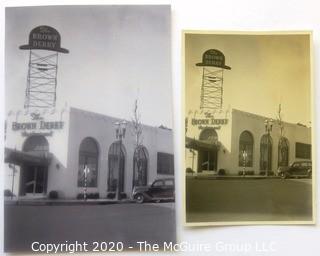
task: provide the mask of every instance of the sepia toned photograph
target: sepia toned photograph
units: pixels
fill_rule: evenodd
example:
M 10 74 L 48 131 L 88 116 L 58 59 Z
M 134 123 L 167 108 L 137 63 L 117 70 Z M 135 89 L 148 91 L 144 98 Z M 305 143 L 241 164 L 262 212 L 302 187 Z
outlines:
M 230 225 L 253 224 L 314 224 L 315 181 L 314 177 L 313 132 L 312 41 L 312 34 L 308 32 L 223 32 L 183 31 L 183 62 L 185 130 L 184 150 L 185 184 L 184 196 L 186 225 Z
M 137 249 L 141 240 L 150 243 L 176 242 L 173 134 L 172 127 L 171 48 L 171 17 L 169 5 L 109 6 L 75 6 L 7 7 L 5 13 L 5 142 L 3 170 L 4 187 L 4 252 L 25 252 L 60 253 L 121 251 Z M 57 251 L 50 251 L 48 244 L 59 247 Z

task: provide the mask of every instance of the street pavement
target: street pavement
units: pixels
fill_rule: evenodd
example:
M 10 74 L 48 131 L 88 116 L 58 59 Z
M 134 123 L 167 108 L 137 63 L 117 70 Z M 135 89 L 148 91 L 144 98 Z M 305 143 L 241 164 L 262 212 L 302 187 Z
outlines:
M 249 221 L 312 221 L 312 179 L 240 179 L 228 180 L 186 179 L 186 219 L 188 223 L 197 222 L 226 222 Z
M 115 242 L 122 241 L 127 249 L 130 245 L 136 249 L 138 241 L 147 241 L 151 243 L 163 244 L 163 242 L 176 241 L 176 235 L 174 203 L 170 203 L 163 203 L 137 204 L 133 203 L 100 205 L 73 205 L 37 206 L 15 205 L 5 205 L 4 234 L 5 239 L 4 244 L 5 251 L 10 252 L 23 252 L 31 250 L 31 244 L 36 241 L 43 243 L 63 243 L 86 242 L 90 245 L 94 242 Z

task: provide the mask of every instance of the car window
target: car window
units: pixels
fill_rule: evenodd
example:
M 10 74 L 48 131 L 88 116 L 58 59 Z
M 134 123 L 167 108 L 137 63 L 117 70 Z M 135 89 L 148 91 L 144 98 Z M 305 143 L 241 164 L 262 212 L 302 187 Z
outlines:
M 165 180 L 165 185 L 168 186 L 174 186 L 174 180 Z
M 154 187 L 163 186 L 164 185 L 164 181 L 162 180 L 158 180 L 156 181 L 151 185 Z
M 310 166 L 309 163 L 305 162 L 301 163 L 301 166 L 304 167 L 309 167 Z
M 300 165 L 300 163 L 295 163 L 291 166 L 294 167 L 299 167 Z

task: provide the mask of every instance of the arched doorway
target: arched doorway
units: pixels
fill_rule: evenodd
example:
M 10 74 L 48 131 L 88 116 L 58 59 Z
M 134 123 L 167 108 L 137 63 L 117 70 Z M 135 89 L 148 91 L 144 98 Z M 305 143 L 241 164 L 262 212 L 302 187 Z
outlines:
M 270 135 L 266 134 L 265 134 L 261 137 L 260 146 L 260 170 L 266 171 L 267 169 L 268 171 L 272 170 L 272 139 Z
M 21 167 L 20 184 L 19 195 L 23 196 L 28 194 L 32 195 L 41 194 L 46 194 L 47 190 L 48 166 L 48 164 L 43 162 L 36 163 L 35 161 L 30 161 L 26 160 Z M 28 156 L 37 158 L 38 159 L 44 158 L 44 159 L 48 157 L 49 149 L 49 144 L 47 140 L 44 136 L 40 135 L 34 135 L 27 138 L 24 143 L 22 151 L 28 153 Z
M 203 142 L 204 142 L 204 146 L 200 149 L 198 151 L 198 172 L 207 171 L 217 171 L 218 151 L 218 147 L 211 147 L 217 145 L 218 145 L 218 136 L 216 130 L 212 128 L 206 128 L 200 133 L 199 140 Z M 205 145 L 209 145 L 206 148 Z
M 289 162 L 289 142 L 287 138 L 283 137 L 281 137 L 279 141 L 278 148 L 278 167 L 284 167 L 288 166 Z
M 112 143 L 109 149 L 108 156 L 108 192 L 116 192 L 117 190 L 118 184 L 119 186 L 119 191 L 122 192 L 124 191 L 124 184 L 125 162 L 125 149 L 122 143 L 120 147 L 120 142 L 115 142 L 113 143 Z M 119 183 L 118 181 L 119 178 Z
M 79 156 L 78 183 L 78 187 L 84 187 L 85 175 L 84 170 L 86 165 L 90 169 L 87 175 L 87 179 L 86 183 L 87 187 L 97 187 L 98 167 L 99 151 L 97 143 L 93 138 L 89 137 L 88 137 L 84 139 L 83 139 L 80 145 L 79 150 Z
M 246 167 L 252 167 L 253 165 L 253 143 L 254 145 L 253 135 L 248 131 L 243 131 L 240 136 L 239 141 L 239 166 Z
M 147 184 L 148 163 L 148 154 L 147 149 L 143 146 L 138 146 L 135 150 L 133 160 L 133 188 L 136 186 L 146 186 Z

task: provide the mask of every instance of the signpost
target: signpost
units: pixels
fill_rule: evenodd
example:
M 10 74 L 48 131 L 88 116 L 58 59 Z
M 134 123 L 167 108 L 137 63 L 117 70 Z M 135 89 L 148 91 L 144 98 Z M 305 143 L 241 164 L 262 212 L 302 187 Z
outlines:
M 90 171 L 90 170 L 86 164 L 84 167 L 84 198 L 85 202 L 87 198 L 87 176 Z
M 247 153 L 244 149 L 242 152 L 243 160 L 243 178 L 245 176 L 246 170 L 246 163 L 248 154 Z
M 11 196 L 11 200 L 13 199 L 14 191 L 14 183 L 15 175 L 17 172 L 16 168 L 14 164 L 9 164 L 9 168 L 13 169 L 12 170 L 12 181 Z

